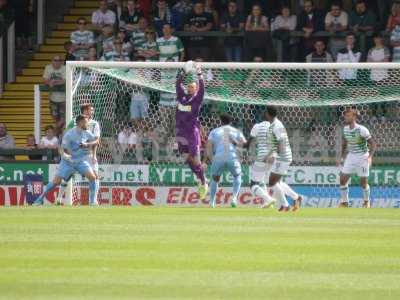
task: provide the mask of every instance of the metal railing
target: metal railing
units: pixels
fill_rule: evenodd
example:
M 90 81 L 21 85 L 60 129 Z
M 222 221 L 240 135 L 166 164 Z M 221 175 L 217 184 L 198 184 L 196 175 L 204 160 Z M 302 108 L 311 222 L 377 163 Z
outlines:
M 46 26 L 45 27 L 46 21 L 46 0 L 37 0 L 37 10 L 36 14 L 37 18 L 36 17 L 37 35 L 37 45 L 41 45 L 44 43 Z

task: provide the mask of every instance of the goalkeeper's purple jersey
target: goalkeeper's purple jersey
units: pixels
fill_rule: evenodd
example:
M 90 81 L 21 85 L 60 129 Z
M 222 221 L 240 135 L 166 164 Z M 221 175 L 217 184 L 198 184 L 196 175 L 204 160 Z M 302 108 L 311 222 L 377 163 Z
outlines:
M 200 128 L 200 122 L 199 117 L 201 105 L 204 97 L 204 80 L 200 74 L 198 82 L 198 89 L 197 93 L 192 96 L 185 93 L 182 81 L 182 76 L 179 76 L 176 83 L 176 90 L 178 105 L 176 115 L 176 129 L 180 136 L 190 135 L 194 130 Z

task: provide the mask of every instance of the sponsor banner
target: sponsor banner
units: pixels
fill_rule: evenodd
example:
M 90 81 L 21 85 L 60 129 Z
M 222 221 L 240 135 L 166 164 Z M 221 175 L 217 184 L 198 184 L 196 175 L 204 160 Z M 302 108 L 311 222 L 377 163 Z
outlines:
M 25 163 L 0 163 L 0 185 L 6 184 L 4 185 L 11 184 L 22 184 L 24 179 L 24 175 L 39 175 L 43 176 L 45 182 L 49 177 L 49 165 L 44 163 L 32 163 L 29 162 Z
M 193 187 L 171 186 L 166 187 L 136 186 L 101 186 L 98 199 L 101 205 L 123 205 L 127 206 L 148 205 L 187 206 L 207 206 L 209 203 L 208 197 L 206 201 L 200 201 L 197 189 Z M 338 188 L 329 187 L 297 186 L 294 189 L 299 193 L 305 196 L 303 206 L 308 207 L 337 207 L 339 200 L 339 193 Z M 371 188 L 372 206 L 382 208 L 400 208 L 400 188 Z M 25 201 L 25 193 L 22 185 L 14 186 L 0 186 L 0 205 L 24 205 Z M 257 207 L 262 204 L 262 199 L 252 196 L 249 188 L 245 187 L 241 191 L 238 198 L 239 206 Z M 89 190 L 87 186 L 75 187 L 73 203 L 76 205 L 88 203 Z M 229 206 L 232 196 L 232 188 L 220 187 L 217 193 L 217 204 L 224 206 Z M 354 207 L 362 207 L 362 192 L 360 188 L 350 188 L 350 205 Z M 45 203 L 49 204 L 53 204 L 59 189 L 54 189 L 48 196 Z
M 159 163 L 161 164 L 139 165 L 100 165 L 99 172 L 101 182 L 119 185 L 132 184 L 150 184 L 156 186 L 171 186 L 175 185 L 192 186 L 196 185 L 195 176 L 188 167 L 176 164 L 171 164 Z M 297 185 L 304 185 L 333 186 L 339 184 L 339 168 L 332 166 L 291 166 L 285 179 L 288 184 Z M 21 164 L 17 163 L 2 163 L 0 166 L 0 184 L 15 184 L 22 183 L 25 174 L 33 174 L 42 175 L 45 183 L 56 174 L 57 165 L 51 164 L 52 165 L 33 163 Z M 380 166 L 371 169 L 369 181 L 371 186 L 400 186 L 400 166 Z M 248 186 L 250 182 L 249 175 L 249 165 L 242 165 L 243 172 L 242 181 L 244 186 Z M 230 186 L 233 180 L 232 176 L 226 171 L 221 178 L 221 186 Z M 356 185 L 360 182 L 356 176 L 352 178 L 351 184 Z M 83 180 L 80 175 L 76 175 L 76 180 L 81 181 Z
M 192 186 L 197 185 L 197 182 L 195 176 L 191 170 L 186 166 L 175 164 L 150 164 L 150 183 L 157 185 L 177 185 Z M 220 179 L 220 184 L 223 186 L 230 185 L 233 183 L 233 179 L 232 175 L 228 172 L 224 172 Z M 249 176 L 249 169 L 248 165 L 242 165 L 242 179 L 243 185 L 247 185 L 250 183 Z M 208 168 L 207 177 L 210 178 L 210 168 Z
M 102 165 L 99 165 L 99 175 L 101 183 L 127 184 L 129 183 L 142 184 L 149 183 L 149 165 L 113 165 L 106 164 Z M 53 163 L 49 168 L 49 174 L 50 180 L 56 174 L 58 165 Z M 80 181 L 87 181 L 79 173 L 74 175 L 75 180 Z

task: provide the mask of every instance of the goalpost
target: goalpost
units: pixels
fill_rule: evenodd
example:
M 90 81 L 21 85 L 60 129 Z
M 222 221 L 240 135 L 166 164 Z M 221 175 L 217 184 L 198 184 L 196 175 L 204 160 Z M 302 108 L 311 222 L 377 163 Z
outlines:
M 394 207 L 400 200 L 400 63 L 205 63 L 201 62 L 207 91 L 200 115 L 203 136 L 207 136 L 209 131 L 218 126 L 218 113 L 224 111 L 231 113 L 236 126 L 248 137 L 252 126 L 262 120 L 262 114 L 266 105 L 279 106 L 279 117 L 287 128 L 293 153 L 293 163 L 285 181 L 306 198 L 305 206 L 334 207 L 339 200 L 338 180 L 339 169 L 335 164 L 342 144 L 343 112 L 346 107 L 356 107 L 360 113 L 359 122 L 369 128 L 378 145 L 370 178 L 372 205 L 376 207 Z M 186 64 L 178 62 L 66 62 L 66 123 L 79 113 L 79 106 L 88 102 L 93 104 L 95 110 L 94 119 L 99 122 L 102 130 L 101 144 L 98 150 L 98 158 L 100 165 L 101 188 L 99 198 L 101 203 L 130 205 L 141 204 L 208 204 L 199 202 L 193 190 L 194 178 L 186 168 L 176 149 L 174 123 L 174 100 L 176 75 Z M 243 152 L 244 187 L 239 200 L 243 205 L 259 204 L 259 200 L 249 196 L 248 166 L 254 158 L 254 148 Z M 75 176 L 66 198 L 72 203 L 81 203 L 87 201 L 87 183 L 79 176 Z M 352 178 L 350 197 L 353 201 L 353 206 L 360 206 L 362 201 L 357 178 Z M 127 135 L 133 132 L 135 147 L 119 144 L 117 136 L 124 128 Z M 224 175 L 219 202 L 229 203 L 229 176 Z M 196 75 L 188 74 L 185 81 L 195 80 Z M 147 111 L 148 115 L 142 119 L 137 116 Z M 144 98 L 149 98 L 148 107 L 142 102 Z

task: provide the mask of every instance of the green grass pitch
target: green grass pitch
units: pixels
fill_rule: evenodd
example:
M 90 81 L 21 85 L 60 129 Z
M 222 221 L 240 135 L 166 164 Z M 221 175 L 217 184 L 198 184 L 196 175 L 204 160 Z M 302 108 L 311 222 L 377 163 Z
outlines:
M 400 299 L 400 209 L 304 209 L 297 213 L 279 213 L 273 210 L 249 209 L 235 209 L 128 207 L 103 208 L 75 207 L 49 207 L 11 208 L 0 208 L 0 299 L 275 299 Z

